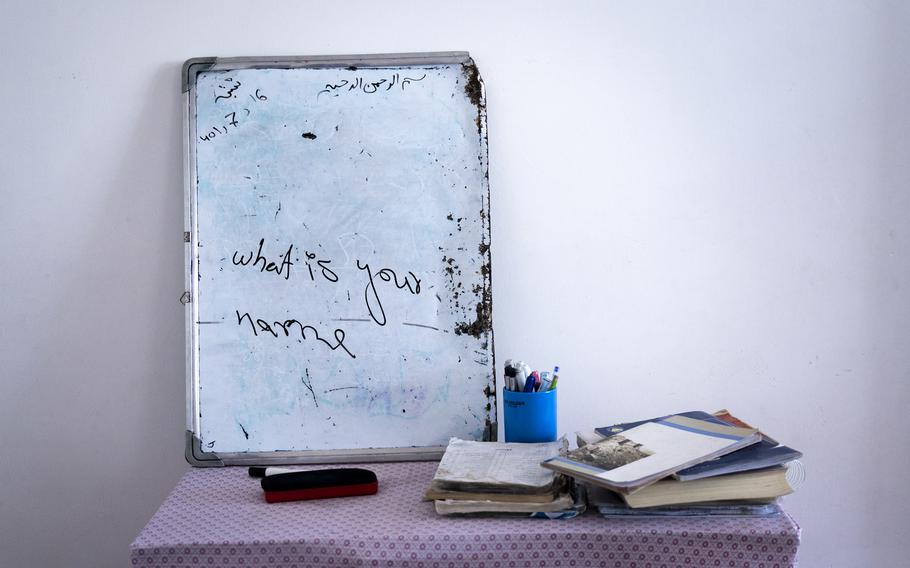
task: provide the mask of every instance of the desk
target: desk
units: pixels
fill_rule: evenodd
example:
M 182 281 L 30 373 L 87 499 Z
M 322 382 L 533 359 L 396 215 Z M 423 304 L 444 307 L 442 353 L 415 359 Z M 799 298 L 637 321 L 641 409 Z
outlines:
M 669 519 L 605 519 L 592 511 L 571 520 L 544 520 L 524 518 L 450 518 L 437 516 L 431 503 L 419 500 L 436 470 L 437 461 L 360 465 L 375 471 L 379 479 L 379 494 L 339 499 L 266 504 L 258 480 L 248 477 L 245 468 L 195 469 L 188 471 L 130 547 L 133 567 L 281 567 L 366 566 L 414 568 L 588 566 L 630 568 L 692 567 L 777 568 L 795 566 L 800 529 L 788 515 L 765 518 L 746 517 Z

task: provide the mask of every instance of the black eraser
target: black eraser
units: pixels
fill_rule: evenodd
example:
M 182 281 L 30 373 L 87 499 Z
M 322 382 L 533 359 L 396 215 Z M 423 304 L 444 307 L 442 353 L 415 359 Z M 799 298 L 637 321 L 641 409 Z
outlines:
M 266 467 L 258 466 L 249 467 L 249 476 L 254 477 L 261 478 L 265 478 Z
M 261 483 L 266 501 L 270 503 L 304 500 L 354 496 L 375 494 L 378 490 L 378 481 L 374 472 L 357 468 L 335 468 L 327 469 L 276 474 L 262 478 Z
M 347 485 L 354 485 L 374 483 L 378 480 L 375 473 L 369 470 L 357 468 L 332 468 L 315 470 L 284 473 L 263 477 L 261 481 L 262 489 L 268 491 L 281 491 L 320 488 Z

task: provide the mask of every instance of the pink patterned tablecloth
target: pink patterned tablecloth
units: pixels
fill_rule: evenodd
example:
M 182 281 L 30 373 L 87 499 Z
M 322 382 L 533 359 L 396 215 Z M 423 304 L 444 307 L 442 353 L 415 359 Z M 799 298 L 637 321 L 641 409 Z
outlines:
M 787 514 L 770 517 L 607 519 L 592 511 L 571 520 L 545 520 L 525 518 L 453 518 L 437 516 L 431 504 L 420 499 L 435 471 L 437 461 L 358 465 L 376 471 L 380 487 L 377 495 L 324 500 L 266 504 L 258 479 L 249 478 L 245 468 L 193 469 L 186 474 L 130 547 L 133 567 L 303 567 L 365 566 L 419 568 L 491 567 L 504 568 L 557 566 L 642 568 L 689 567 L 780 568 L 795 565 L 801 529 Z

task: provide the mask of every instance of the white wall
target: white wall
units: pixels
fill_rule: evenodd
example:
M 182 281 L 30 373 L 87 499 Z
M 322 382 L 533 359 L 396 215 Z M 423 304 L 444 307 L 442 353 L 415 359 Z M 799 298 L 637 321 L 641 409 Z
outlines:
M 905 414 L 910 406 L 910 296 L 910 111 L 910 9 L 901 2 L 409 3 L 236 2 L 5 2 L 0 13 L 0 177 L 3 268 L 0 272 L 0 553 L 6 565 L 126 566 L 127 547 L 186 468 L 183 459 L 183 310 L 178 302 L 183 280 L 180 65 L 187 57 L 471 50 L 488 90 L 493 229 L 496 352 L 563 367 L 559 427 L 567 431 L 674 411 L 728 407 L 806 453 L 809 481 L 786 505 L 804 529 L 803 566 L 897 566 L 908 554 Z

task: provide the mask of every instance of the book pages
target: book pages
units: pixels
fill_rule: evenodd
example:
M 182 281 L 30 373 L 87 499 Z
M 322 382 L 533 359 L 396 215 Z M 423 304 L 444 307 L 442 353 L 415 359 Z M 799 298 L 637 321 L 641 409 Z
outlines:
M 452 438 L 441 461 L 434 478 L 434 484 L 438 487 L 453 490 L 464 490 L 523 491 L 544 492 L 552 490 L 556 473 L 540 466 L 542 461 L 560 453 L 560 449 L 564 447 L 565 440 L 545 443 L 519 443 L 477 442 Z

